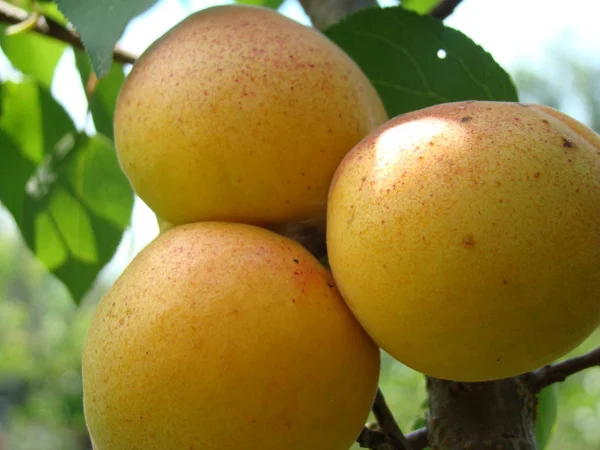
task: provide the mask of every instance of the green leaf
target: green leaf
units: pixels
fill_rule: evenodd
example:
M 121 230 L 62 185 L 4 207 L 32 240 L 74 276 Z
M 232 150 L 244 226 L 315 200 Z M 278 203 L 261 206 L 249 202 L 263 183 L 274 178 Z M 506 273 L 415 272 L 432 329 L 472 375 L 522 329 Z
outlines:
M 416 12 L 420 14 L 424 14 L 429 12 L 435 6 L 439 3 L 439 0 L 402 0 L 402 6 L 407 9 Z
M 8 82 L 3 84 L 3 97 L 2 105 L 3 113 L 0 119 L 0 127 L 6 134 L 10 138 L 15 142 L 19 143 L 20 151 L 26 158 L 35 163 L 41 161 L 44 152 L 43 147 L 43 137 L 41 131 L 41 120 L 39 112 L 39 90 L 37 84 L 32 80 L 26 80 L 21 83 L 16 83 Z
M 277 10 L 283 3 L 284 0 L 237 0 L 237 3 L 252 5 L 257 6 L 261 6 L 266 7 Z
M 59 24 L 64 26 L 68 22 L 64 16 L 60 11 L 57 4 L 52 1 L 38 1 L 36 5 L 37 10 L 46 17 L 53 20 Z
M 117 97 L 120 89 L 125 79 L 125 76 L 121 65 L 113 63 L 107 76 L 99 80 L 92 95 L 90 103 L 90 109 L 96 130 L 108 137 L 113 138 L 113 118 Z M 92 70 L 86 55 L 80 51 L 76 51 L 75 54 L 77 69 L 78 68 L 83 86 L 85 91 Z
M 413 431 L 421 428 L 426 426 L 428 424 L 427 423 L 424 417 L 419 417 L 412 422 L 409 427 L 410 431 Z
M 102 135 L 97 135 L 92 138 L 83 139 L 79 144 L 79 151 L 76 156 L 67 167 L 64 174 L 69 181 L 74 193 L 94 216 L 101 218 L 122 229 L 128 226 L 133 205 L 133 192 L 118 163 L 114 149 L 110 140 Z
M 535 431 L 538 450 L 544 450 L 550 442 L 555 423 L 557 419 L 558 401 L 558 392 L 559 388 L 556 383 L 545 388 L 538 394 L 538 398 L 536 430 Z
M 79 134 L 67 114 L 46 89 L 29 79 L 21 83 L 6 83 L 3 98 L 3 107 L 6 113 L 0 121 L 0 167 L 8 168 L 0 179 L 0 199 L 14 217 L 26 243 L 38 259 L 63 282 L 76 300 L 80 300 L 91 286 L 101 268 L 111 259 L 129 222 L 133 205 L 133 192 L 119 166 L 111 141 L 102 135 L 91 137 Z
M 27 79 L 20 83 L 9 82 L 4 84 L 4 92 L 2 106 L 4 113 L 0 119 L 0 127 L 13 141 L 18 143 L 24 155 L 31 161 L 36 164 L 40 163 L 44 156 L 55 152 L 62 139 L 66 134 L 75 132 L 75 127 L 71 119 L 59 103 L 55 101 L 48 89 L 39 85 L 33 79 Z
M 276 10 L 283 4 L 284 0 L 266 0 L 263 4 L 263 6 Z
M 37 80 L 45 87 L 49 89 L 51 85 L 56 66 L 62 55 L 66 47 L 66 45 L 56 39 L 52 39 L 33 32 L 23 32 L 13 35 L 8 36 L 4 34 L 5 26 L 0 27 L 0 46 L 14 67 L 23 73 L 32 76 Z
M 447 27 L 439 21 L 428 16 L 422 16 L 399 7 L 366 9 L 358 12 L 326 30 L 325 34 L 342 48 L 356 61 L 376 87 L 391 117 L 439 103 L 466 100 L 518 101 L 518 96 L 509 75 L 493 60 L 492 56 L 459 31 Z
M 0 128 L 0 149 L 2 149 L 0 156 L 0 165 L 3 169 L 0 178 L 0 201 L 15 218 L 19 218 L 23 217 L 23 208 L 25 200 L 25 189 L 27 182 L 35 170 L 35 164 L 24 154 L 22 150 L 14 140 L 2 130 Z
M 120 169 L 110 140 L 102 135 L 92 137 L 78 135 L 67 155 L 46 170 L 53 175 L 50 182 L 34 190 L 34 194 L 27 196 L 25 203 L 25 222 L 21 230 L 25 240 L 35 254 L 67 287 L 75 300 L 79 301 L 89 289 L 100 271 L 111 259 L 129 222 L 133 204 L 133 193 Z
M 108 74 L 111 66 L 113 50 L 129 21 L 152 6 L 158 0 L 96 0 L 92 1 L 72 0 L 56 0 L 61 11 L 71 22 L 79 33 L 89 55 L 93 69 L 97 76 L 101 78 Z

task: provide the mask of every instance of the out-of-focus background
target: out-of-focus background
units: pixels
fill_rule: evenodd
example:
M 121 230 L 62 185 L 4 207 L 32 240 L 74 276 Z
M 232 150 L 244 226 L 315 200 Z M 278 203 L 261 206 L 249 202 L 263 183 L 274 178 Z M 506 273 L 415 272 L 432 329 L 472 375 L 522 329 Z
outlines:
M 132 222 L 113 260 L 103 271 L 96 284 L 79 307 L 71 299 L 66 289 L 31 256 L 10 216 L 0 205 L 0 450 L 91 450 L 82 413 L 80 355 L 89 321 L 99 299 L 127 264 L 158 232 L 154 217 L 141 201 L 136 200 Z M 600 132 L 600 27 L 596 26 L 600 5 L 594 0 L 573 0 L 567 3 L 542 0 L 492 2 L 485 0 L 465 0 L 446 23 L 462 31 L 487 50 L 513 77 L 518 87 L 521 100 L 546 104 L 566 112 Z M 560 386 L 558 416 L 550 446 L 550 450 L 600 450 L 600 367 L 576 374 Z M 385 357 L 380 383 L 401 425 L 406 431 L 422 423 L 425 392 L 423 376 Z M 141 53 L 152 41 L 193 11 L 215 4 L 208 0 L 163 0 L 130 24 L 121 42 L 122 47 L 136 54 Z M 80 127 L 86 126 L 86 101 L 72 63 L 73 54 L 69 50 L 59 65 L 52 90 Z M 286 0 L 280 11 L 302 23 L 310 23 L 295 0 Z M 0 79 L 18 77 L 4 56 L 0 53 Z M 578 354 L 600 345 L 599 331 L 572 354 Z M 382 5 L 394 5 L 394 1 L 386 0 Z

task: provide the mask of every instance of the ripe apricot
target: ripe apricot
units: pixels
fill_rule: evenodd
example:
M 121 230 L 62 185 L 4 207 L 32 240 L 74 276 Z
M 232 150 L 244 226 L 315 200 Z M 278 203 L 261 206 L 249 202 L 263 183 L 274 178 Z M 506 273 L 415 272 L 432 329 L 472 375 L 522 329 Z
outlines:
M 325 219 L 328 187 L 335 169 L 346 153 L 361 139 L 388 118 L 376 90 L 357 65 L 335 44 L 318 31 L 300 24 L 270 9 L 239 5 L 225 5 L 205 9 L 191 15 L 150 46 L 135 64 L 119 94 L 114 118 L 115 144 L 120 164 L 136 192 L 159 217 L 174 225 L 209 220 L 240 222 L 262 225 Z
M 337 291 L 330 273 L 300 244 L 269 231 L 249 225 L 207 222 L 179 226 L 163 232 L 133 260 L 98 306 L 91 324 L 83 355 L 83 382 L 85 418 L 97 450 L 280 449 L 347 450 L 359 433 L 369 413 L 376 389 L 379 371 L 379 349 L 355 320 Z
M 462 102 L 437 105 L 394 118 L 358 144 L 347 156 L 336 172 L 329 197 L 327 224 L 327 244 L 331 269 L 343 296 L 362 325 L 382 348 L 407 365 L 430 376 L 461 381 L 479 381 L 513 376 L 549 363 L 576 347 L 599 325 L 600 311 L 600 137 L 584 125 L 559 112 L 543 106 L 497 102 Z

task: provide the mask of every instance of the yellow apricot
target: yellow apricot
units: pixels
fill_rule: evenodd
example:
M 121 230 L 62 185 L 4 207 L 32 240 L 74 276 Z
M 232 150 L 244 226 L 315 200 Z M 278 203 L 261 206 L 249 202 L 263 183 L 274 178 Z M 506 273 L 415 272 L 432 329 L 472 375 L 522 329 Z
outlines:
M 83 382 L 85 418 L 97 450 L 278 449 L 347 450 L 358 435 L 368 415 L 375 394 L 379 371 L 379 350 L 351 314 L 337 290 L 329 272 L 300 244 L 262 228 L 240 224 L 206 222 L 179 226 L 162 233 L 133 260 L 100 303 L 92 321 L 83 354 Z
M 156 214 L 174 225 L 209 220 L 218 220 L 265 225 L 325 218 L 328 188 L 335 169 L 346 153 L 361 139 L 387 119 L 384 107 L 375 89 L 357 65 L 336 45 L 317 30 L 302 25 L 270 9 L 240 5 L 225 5 L 205 9 L 191 15 L 150 46 L 135 64 L 119 94 L 114 119 L 116 149 L 121 166 L 136 192 Z
M 330 192 L 327 221 L 327 244 L 332 272 L 341 292 L 353 312 L 376 343 L 404 364 L 431 376 L 460 381 L 479 381 L 513 376 L 548 364 L 577 346 L 600 324 L 600 137 L 584 125 L 558 111 L 542 106 L 497 102 L 462 102 L 437 105 L 394 118 L 362 141 L 348 155 L 337 170 Z

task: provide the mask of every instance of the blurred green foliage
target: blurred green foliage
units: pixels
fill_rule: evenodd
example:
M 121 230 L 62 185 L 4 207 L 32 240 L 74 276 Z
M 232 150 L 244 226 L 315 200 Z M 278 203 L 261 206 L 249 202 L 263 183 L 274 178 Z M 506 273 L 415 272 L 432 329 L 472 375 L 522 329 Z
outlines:
M 39 450 L 90 449 L 83 416 L 81 395 L 80 354 L 93 307 L 104 287 L 98 285 L 88 296 L 89 302 L 78 308 L 63 285 L 48 273 L 38 260 L 33 257 L 10 225 L 6 211 L 2 211 L 0 218 L 0 450 Z

